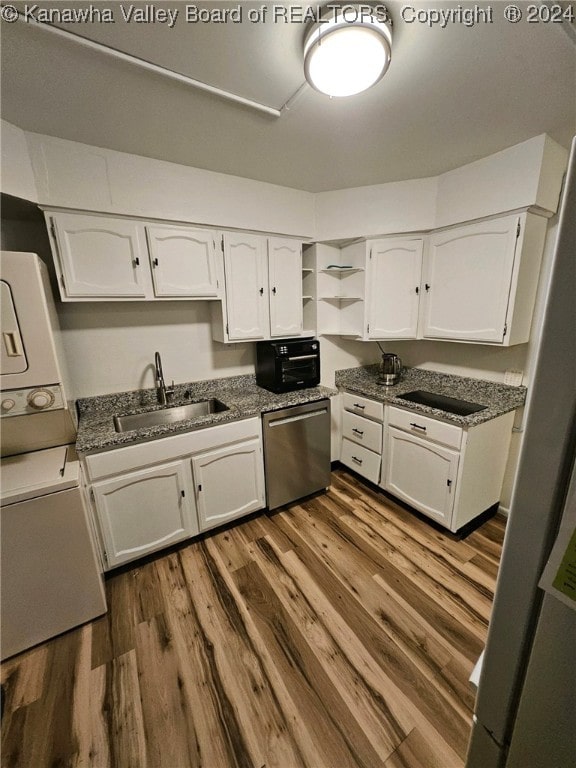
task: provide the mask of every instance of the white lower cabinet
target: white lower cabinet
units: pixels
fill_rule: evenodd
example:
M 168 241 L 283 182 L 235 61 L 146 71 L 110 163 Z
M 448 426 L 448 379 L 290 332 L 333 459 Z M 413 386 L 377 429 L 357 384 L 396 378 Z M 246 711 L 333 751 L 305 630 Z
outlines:
M 200 531 L 204 531 L 241 517 L 265 506 L 264 482 L 261 443 L 256 439 L 200 454 L 192 459 L 192 467 L 196 490 L 198 518 Z
M 256 417 L 90 455 L 84 459 L 95 520 L 106 570 L 131 561 L 265 507 L 265 490 L 260 417 Z
M 346 438 L 343 437 L 340 462 L 347 466 L 370 481 L 376 484 L 378 483 L 380 476 L 381 458 L 380 454 L 365 448 Z
M 386 448 L 386 489 L 412 506 L 450 528 L 459 459 L 459 452 L 443 447 L 390 426 Z
M 478 425 L 463 428 L 401 408 L 387 406 L 386 424 L 384 432 L 383 451 L 384 458 L 380 486 L 445 527 L 455 532 L 499 501 L 509 449 L 515 412 L 510 412 Z
M 361 396 L 349 393 L 343 393 L 342 402 L 343 407 L 342 422 L 342 439 L 340 461 L 376 485 L 380 481 L 381 465 L 383 404 Z
M 499 501 L 507 461 L 514 418 L 514 411 L 483 423 L 465 428 L 403 408 L 390 405 L 356 394 L 343 392 L 342 435 L 340 461 L 365 478 L 450 530 L 455 532 Z
M 195 513 L 194 500 L 184 462 L 179 461 L 149 469 L 141 470 L 118 478 L 96 483 L 92 486 L 93 496 L 98 516 L 105 552 L 105 561 L 108 567 L 114 567 L 182 540 L 199 532 Z

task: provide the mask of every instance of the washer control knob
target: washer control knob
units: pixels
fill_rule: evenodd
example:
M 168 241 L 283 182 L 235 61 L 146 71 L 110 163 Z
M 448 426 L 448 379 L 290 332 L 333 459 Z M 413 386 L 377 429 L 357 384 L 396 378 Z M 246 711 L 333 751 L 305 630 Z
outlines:
M 15 400 L 10 398 L 6 398 L 1 401 L 1 407 L 2 411 L 7 412 L 8 412 L 14 408 L 16 404 Z
M 37 389 L 30 392 L 27 398 L 28 405 L 35 410 L 43 410 L 51 406 L 55 401 L 54 395 L 51 391 L 44 389 Z

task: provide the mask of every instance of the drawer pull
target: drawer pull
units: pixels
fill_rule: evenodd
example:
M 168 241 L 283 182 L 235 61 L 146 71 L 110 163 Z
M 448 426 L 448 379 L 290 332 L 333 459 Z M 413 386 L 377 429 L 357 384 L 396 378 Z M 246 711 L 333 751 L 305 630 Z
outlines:
M 410 426 L 416 429 L 418 429 L 424 432 L 428 431 L 426 430 L 428 429 L 424 426 L 419 425 L 411 421 Z
M 365 410 L 366 406 L 356 403 L 355 404 L 354 402 L 353 407 L 363 410 Z
M 351 457 L 353 461 L 362 466 L 363 460 L 357 457 L 352 455 Z
M 364 431 L 356 428 L 352 428 L 352 432 L 356 433 L 357 435 L 362 436 L 364 433 Z

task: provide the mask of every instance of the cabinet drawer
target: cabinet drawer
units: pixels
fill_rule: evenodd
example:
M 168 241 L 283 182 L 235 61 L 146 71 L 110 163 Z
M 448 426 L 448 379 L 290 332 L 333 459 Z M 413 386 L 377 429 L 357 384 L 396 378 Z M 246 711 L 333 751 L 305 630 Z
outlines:
M 369 450 L 362 446 L 356 444 L 345 438 L 342 439 L 341 462 L 375 484 L 379 482 L 381 458 L 380 454 Z
M 359 395 L 344 392 L 342 401 L 344 409 L 353 413 L 375 420 L 383 422 L 383 403 L 363 397 Z
M 344 410 L 343 417 L 343 437 L 348 439 L 377 453 L 381 453 L 382 449 L 382 425 Z
M 404 410 L 396 407 L 390 406 L 388 410 L 388 422 L 389 426 L 394 426 L 407 431 L 415 435 L 455 448 L 460 448 L 462 439 L 462 428 L 455 425 L 448 424 L 428 417 L 416 412 Z

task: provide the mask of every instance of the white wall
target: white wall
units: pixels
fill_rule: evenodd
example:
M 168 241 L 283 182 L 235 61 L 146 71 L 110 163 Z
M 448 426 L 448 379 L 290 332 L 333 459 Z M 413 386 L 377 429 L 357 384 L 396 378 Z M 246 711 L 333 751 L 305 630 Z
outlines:
M 315 196 L 316 210 L 316 240 L 322 241 L 416 231 L 424 231 L 531 206 L 550 212 L 556 211 L 568 154 L 566 150 L 547 136 L 542 134 L 505 150 L 434 178 L 421 179 L 319 193 Z
M 38 202 L 44 205 L 188 222 L 227 228 L 238 228 L 312 238 L 314 234 L 314 194 L 276 185 L 114 151 L 28 132 L 27 141 L 38 190 Z
M 152 303 L 60 304 L 59 313 L 66 355 L 74 388 L 74 397 L 78 397 L 151 387 L 154 387 L 153 364 L 155 351 L 161 352 L 165 381 L 178 383 L 254 372 L 255 344 L 224 345 L 212 341 L 209 302 L 173 302 Z
M 430 178 L 376 185 L 319 193 L 315 196 L 316 214 L 316 240 L 321 241 L 374 236 L 386 234 L 428 230 L 434 227 L 437 188 L 437 178 Z
M 442 227 L 473 219 L 494 215 L 506 211 L 532 206 L 551 212 L 557 211 L 563 176 L 567 165 L 568 151 L 543 134 L 490 156 L 451 171 L 438 177 L 438 189 L 435 227 Z
M 22 199 L 37 202 L 38 196 L 24 131 L 5 121 L 0 119 L 0 175 L 3 192 Z

